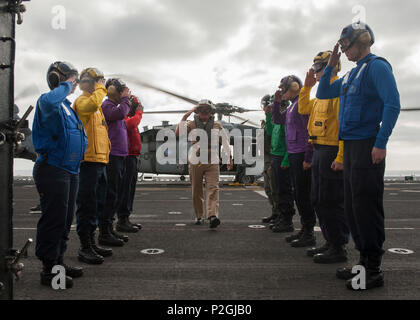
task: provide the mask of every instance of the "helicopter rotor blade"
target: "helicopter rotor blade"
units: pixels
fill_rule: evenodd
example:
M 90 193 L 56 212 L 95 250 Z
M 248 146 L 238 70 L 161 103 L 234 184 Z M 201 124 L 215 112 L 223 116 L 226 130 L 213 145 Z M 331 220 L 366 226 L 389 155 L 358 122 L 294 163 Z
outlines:
M 197 105 L 199 101 L 180 95 L 175 93 L 155 86 L 144 82 L 132 76 L 119 74 L 115 74 L 111 75 L 107 75 L 110 77 L 119 77 L 123 78 L 140 86 L 141 86 L 161 92 L 172 96 L 192 104 Z
M 401 108 L 403 109 L 399 109 L 402 111 L 420 111 L 420 108 Z
M 142 113 L 144 114 L 177 114 L 186 113 L 190 111 L 191 110 L 170 110 L 166 111 L 146 111 Z
M 242 112 L 260 112 L 263 110 L 259 109 L 242 109 Z
M 245 121 L 242 124 L 248 123 L 255 126 L 259 127 L 261 125 L 256 124 L 256 123 L 242 117 L 235 115 L 231 114 L 230 116 L 242 121 Z

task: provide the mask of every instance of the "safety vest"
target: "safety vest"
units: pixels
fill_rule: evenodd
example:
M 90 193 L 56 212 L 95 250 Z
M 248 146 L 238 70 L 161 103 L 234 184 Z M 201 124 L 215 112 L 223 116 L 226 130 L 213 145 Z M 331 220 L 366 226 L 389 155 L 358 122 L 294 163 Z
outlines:
M 344 76 L 340 92 L 340 97 L 339 120 L 340 125 L 339 136 L 341 140 L 360 140 L 376 136 L 380 127 L 380 123 L 382 119 L 383 107 L 383 103 L 380 99 L 376 91 L 371 89 L 368 85 L 367 81 L 367 77 L 371 63 L 377 59 L 383 60 L 389 64 L 385 59 L 371 54 L 366 61 L 357 66 Z

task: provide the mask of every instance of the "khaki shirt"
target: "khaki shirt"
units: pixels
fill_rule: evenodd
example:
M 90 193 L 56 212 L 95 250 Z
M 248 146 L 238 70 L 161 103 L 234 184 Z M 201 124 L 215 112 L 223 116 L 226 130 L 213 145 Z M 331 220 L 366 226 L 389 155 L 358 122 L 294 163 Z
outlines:
M 222 151 L 227 159 L 229 159 L 231 155 L 230 145 L 229 141 L 230 141 L 221 123 L 214 120 L 213 130 L 214 129 L 218 130 L 219 138 L 219 144 L 221 139 L 222 147 Z M 208 163 L 216 164 L 220 164 L 219 151 L 220 148 L 215 149 L 208 145 L 208 149 L 212 151 L 209 152 L 209 156 Z M 199 150 L 199 146 L 196 141 L 192 141 L 192 146 L 189 152 L 188 157 L 188 162 L 190 163 L 195 154 L 198 158 Z M 188 135 L 193 129 L 196 129 L 195 121 L 181 121 L 180 126 L 181 130 L 181 126 L 186 126 L 186 131 Z M 185 127 L 184 128 L 185 133 Z

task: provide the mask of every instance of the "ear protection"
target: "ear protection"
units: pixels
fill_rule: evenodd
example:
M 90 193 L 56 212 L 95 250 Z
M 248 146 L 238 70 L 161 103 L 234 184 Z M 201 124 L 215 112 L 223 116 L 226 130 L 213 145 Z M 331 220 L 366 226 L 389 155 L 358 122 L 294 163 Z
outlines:
M 57 87 L 58 87 L 60 82 L 66 81 L 71 75 L 76 75 L 76 77 L 78 76 L 78 72 L 76 68 L 74 66 L 67 62 L 63 62 L 57 61 L 50 65 L 50 66 L 47 72 L 47 82 L 50 89 L 52 90 Z
M 293 75 L 288 75 L 290 76 L 285 77 L 282 79 L 280 84 L 279 87 L 283 94 L 290 90 L 295 93 L 298 93 L 302 86 L 302 82 L 301 81 L 298 77 Z
M 125 87 L 126 88 L 127 87 L 125 83 L 121 79 L 117 78 L 111 78 L 113 79 L 108 79 L 105 85 L 106 88 L 108 92 L 108 96 L 115 96 L 121 94 Z

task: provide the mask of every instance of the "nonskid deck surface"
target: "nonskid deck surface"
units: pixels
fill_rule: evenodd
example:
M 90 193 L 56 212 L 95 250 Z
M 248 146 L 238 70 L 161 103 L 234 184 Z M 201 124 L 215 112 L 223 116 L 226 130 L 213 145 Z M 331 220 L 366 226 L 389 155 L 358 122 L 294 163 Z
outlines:
M 193 214 L 190 186 L 183 184 L 178 185 L 138 184 L 135 202 L 135 213 L 130 220 L 143 224 L 143 229 L 138 234 L 129 234 L 130 240 L 123 248 L 114 248 L 114 255 L 97 267 L 77 262 L 78 238 L 73 226 L 66 256 L 66 263 L 84 266 L 84 277 L 74 280 L 74 288 L 63 291 L 55 291 L 39 284 L 40 263 L 34 254 L 34 244 L 29 250 L 29 257 L 23 260 L 25 267 L 22 279 L 15 284 L 14 299 L 147 299 L 205 300 L 246 299 L 252 300 L 265 299 L 420 299 L 420 293 L 420 240 L 420 183 L 388 183 L 385 189 L 386 241 L 383 268 L 385 272 L 385 287 L 364 292 L 349 292 L 341 280 L 335 278 L 335 269 L 346 264 L 322 265 L 315 264 L 305 253 L 305 249 L 292 248 L 283 240 L 287 234 L 276 234 L 265 228 L 260 228 L 262 217 L 270 214 L 270 207 L 261 187 L 231 187 L 223 184 L 220 194 L 220 217 L 222 224 L 215 230 L 210 230 L 208 224 L 197 226 L 193 224 Z M 38 195 L 33 184 L 21 181 L 14 186 L 14 247 L 19 248 L 27 238 L 36 238 L 36 225 L 40 215 L 30 213 L 28 209 L 38 203 Z M 352 242 L 348 245 L 350 262 L 356 262 L 358 256 Z M 400 254 L 387 251 L 393 248 L 411 249 L 414 254 Z M 316 231 L 317 243 L 322 244 L 322 234 Z M 301 228 L 297 214 L 294 218 L 295 228 Z M 155 254 L 143 254 L 143 250 Z

